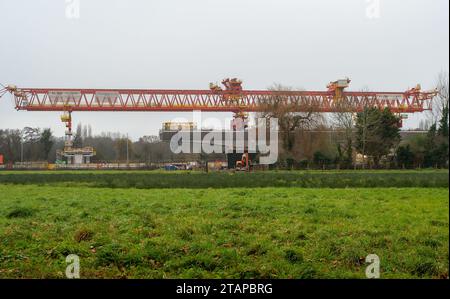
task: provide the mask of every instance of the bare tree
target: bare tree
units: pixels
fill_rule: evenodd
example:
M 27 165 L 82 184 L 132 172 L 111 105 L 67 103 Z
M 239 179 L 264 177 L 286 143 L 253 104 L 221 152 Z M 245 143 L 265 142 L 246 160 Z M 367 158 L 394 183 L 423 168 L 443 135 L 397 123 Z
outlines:
M 82 138 L 84 139 L 88 138 L 88 128 L 87 126 L 83 126 L 82 131 L 83 129 L 82 134 Z
M 428 112 L 427 123 L 427 128 L 434 124 L 438 123 L 446 109 L 446 107 L 448 111 L 449 103 L 449 75 L 447 71 L 441 71 L 437 76 L 436 80 L 436 84 L 437 96 L 433 100 L 432 105 L 431 103 L 432 110 Z
M 355 126 L 355 114 L 352 110 L 349 103 L 343 102 L 341 103 L 337 103 L 336 108 L 337 112 L 333 113 L 332 118 L 332 123 L 339 131 L 343 133 L 344 141 L 344 147 L 345 157 L 346 163 L 350 166 L 352 162 L 353 154 L 354 126 Z M 340 144 L 338 146 L 340 149 Z
M 33 143 L 39 141 L 41 133 L 39 128 L 24 127 L 22 131 L 22 134 L 24 142 Z
M 21 161 L 28 160 L 34 161 L 41 159 L 41 148 L 39 142 L 41 135 L 41 129 L 37 128 L 26 127 L 21 130 Z
M 128 161 L 130 156 L 133 154 L 133 143 L 129 140 L 127 136 L 124 136 L 124 137 L 116 139 L 115 141 L 115 145 L 117 161 L 121 162 Z
M 88 137 L 91 138 L 92 138 L 92 128 L 90 124 L 88 126 Z
M 324 120 L 323 116 L 312 106 L 308 107 L 300 107 L 306 112 L 293 112 L 298 110 L 294 103 L 289 103 L 286 96 L 275 94 L 267 99 L 262 103 L 263 111 L 257 115 L 257 117 L 270 118 L 277 118 L 278 120 L 280 135 L 280 140 L 282 141 L 282 145 L 286 158 L 292 158 L 292 153 L 294 145 L 295 145 L 296 131 L 301 130 L 310 130 L 322 124 Z M 275 84 L 268 90 L 275 91 L 292 91 L 292 87 L 287 87 L 280 84 Z
M 439 119 L 447 118 L 447 122 L 448 124 L 449 102 L 449 76 L 448 72 L 443 71 L 439 73 L 437 81 L 437 88 L 438 94 L 437 98 L 436 105 L 437 112 Z

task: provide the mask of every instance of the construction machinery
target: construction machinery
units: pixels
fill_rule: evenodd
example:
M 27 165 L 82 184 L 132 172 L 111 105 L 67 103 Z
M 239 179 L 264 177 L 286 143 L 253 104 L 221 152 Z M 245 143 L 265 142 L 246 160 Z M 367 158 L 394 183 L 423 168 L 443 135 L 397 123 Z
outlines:
M 347 111 L 356 113 L 362 111 L 367 107 L 375 107 L 381 109 L 388 108 L 394 113 L 404 115 L 408 113 L 423 112 L 432 108 L 432 100 L 437 94 L 437 90 L 422 91 L 420 85 L 402 92 L 387 92 L 347 91 L 351 80 L 347 78 L 329 83 L 326 91 L 284 91 L 262 90 L 243 90 L 242 81 L 236 78 L 222 80 L 223 88 L 212 82 L 207 90 L 145 89 L 115 89 L 31 88 L 20 88 L 14 85 L 3 86 L 0 90 L 0 97 L 8 92 L 13 95 L 16 110 L 35 111 L 58 111 L 64 113 L 61 119 L 66 125 L 66 144 L 62 155 L 70 156 L 75 155 L 81 155 L 86 158 L 96 153 L 91 149 L 73 149 L 71 128 L 72 118 L 71 113 L 78 111 L 191 111 L 195 110 L 221 112 L 233 112 L 235 119 L 242 120 L 244 130 L 249 112 L 262 112 L 276 99 L 277 103 L 285 106 L 289 112 L 319 112 L 328 113 Z M 234 126 L 235 130 L 242 129 Z
M 248 152 L 244 152 L 240 161 L 237 161 L 236 164 L 235 169 L 238 171 L 250 171 L 251 164 L 251 160 L 249 158 L 249 154 Z
M 343 99 L 344 97 L 344 89 L 348 87 L 351 81 L 349 78 L 345 78 L 347 79 L 343 79 L 332 82 L 330 82 L 327 86 L 329 92 L 334 93 L 334 99 L 335 101 L 339 101 Z
M 191 111 L 195 110 L 238 113 L 247 112 L 259 112 L 264 110 L 266 104 L 271 102 L 275 98 L 283 98 L 283 104 L 289 107 L 292 112 L 312 111 L 317 112 L 339 112 L 341 102 L 345 102 L 351 111 L 356 112 L 362 111 L 366 107 L 388 108 L 395 113 L 413 113 L 431 109 L 431 99 L 437 94 L 437 90 L 427 91 L 422 91 L 420 85 L 402 92 L 379 92 L 349 91 L 345 90 L 350 83 L 349 79 L 339 80 L 328 84 L 328 91 L 284 91 L 262 90 L 242 90 L 242 81 L 235 79 L 226 79 L 222 81 L 225 88 L 221 88 L 215 84 L 211 84 L 209 89 L 205 90 L 147 89 L 80 89 L 58 88 L 20 88 L 14 85 L 4 86 L 0 91 L 0 96 L 8 92 L 13 95 L 16 109 L 30 111 L 58 111 L 62 112 L 89 111 Z
M 93 147 L 87 147 L 77 148 L 73 146 L 72 120 L 71 111 L 70 108 L 61 115 L 61 121 L 66 125 L 64 149 L 56 151 L 56 157 L 57 161 L 61 161 L 65 158 L 68 164 L 89 164 L 91 157 L 95 156 L 96 153 Z
M 198 128 L 197 127 L 196 123 L 192 122 L 164 122 L 162 125 L 162 129 L 166 131 L 172 131 L 191 130 L 195 130 Z

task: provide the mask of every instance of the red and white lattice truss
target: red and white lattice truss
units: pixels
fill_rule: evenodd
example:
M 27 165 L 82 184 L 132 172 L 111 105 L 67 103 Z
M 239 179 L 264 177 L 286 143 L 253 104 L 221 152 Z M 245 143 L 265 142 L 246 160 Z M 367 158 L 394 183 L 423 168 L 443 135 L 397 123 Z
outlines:
M 344 106 L 346 110 L 353 112 L 363 111 L 365 107 L 389 108 L 393 113 L 413 113 L 431 110 L 431 101 L 437 94 L 436 90 L 428 91 L 421 91 L 420 84 L 416 87 L 403 92 L 369 92 L 349 91 L 345 90 L 350 80 L 340 80 L 329 83 L 327 91 L 281 91 L 259 90 L 242 90 L 241 81 L 236 79 L 225 79 L 223 83 L 224 89 L 214 84 L 210 84 L 210 89 L 205 90 L 129 89 L 89 89 L 55 88 L 21 88 L 11 85 L 7 86 L 0 90 L 0 96 L 9 91 L 13 96 L 16 109 L 30 111 L 174 111 L 192 111 L 196 110 L 220 112 L 232 112 L 236 113 L 264 111 L 268 105 L 275 102 L 285 106 L 293 112 L 341 112 Z

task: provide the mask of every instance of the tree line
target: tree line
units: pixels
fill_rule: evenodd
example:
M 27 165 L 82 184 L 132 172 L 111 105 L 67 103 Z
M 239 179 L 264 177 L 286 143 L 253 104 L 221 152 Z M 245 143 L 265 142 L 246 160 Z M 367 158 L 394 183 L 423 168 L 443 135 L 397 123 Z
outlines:
M 96 150 L 96 155 L 90 159 L 92 163 L 115 163 L 136 162 L 153 163 L 191 161 L 200 160 L 204 157 L 183 154 L 176 155 L 171 152 L 169 143 L 162 141 L 156 136 L 144 136 L 134 142 L 125 135 L 118 133 L 105 132 L 94 136 L 89 125 L 78 124 L 77 128 L 73 137 L 73 146 L 77 148 L 90 146 Z M 27 127 L 23 129 L 0 129 L 0 155 L 4 155 L 4 163 L 33 162 L 39 161 L 52 163 L 56 163 L 56 151 L 64 148 L 65 139 L 62 137 L 57 137 L 53 135 L 51 130 L 47 128 L 45 129 Z
M 362 111 L 357 113 L 352 112 L 345 102 L 338 103 L 337 112 L 327 115 L 311 111 L 299 113 L 293 112 L 284 105 L 278 105 L 286 100 L 281 97 L 271 99 L 270 104 L 256 117 L 278 118 L 279 122 L 280 155 L 277 163 L 271 167 L 280 168 L 354 168 L 358 167 L 363 168 L 420 168 L 425 167 L 448 168 L 449 142 L 449 80 L 448 73 L 442 72 L 437 77 L 437 87 L 438 93 L 432 104 L 433 108 L 419 124 L 421 130 L 407 134 L 400 130 L 402 119 L 388 109 L 366 108 Z M 293 89 L 280 85 L 274 85 L 272 90 L 284 91 Z

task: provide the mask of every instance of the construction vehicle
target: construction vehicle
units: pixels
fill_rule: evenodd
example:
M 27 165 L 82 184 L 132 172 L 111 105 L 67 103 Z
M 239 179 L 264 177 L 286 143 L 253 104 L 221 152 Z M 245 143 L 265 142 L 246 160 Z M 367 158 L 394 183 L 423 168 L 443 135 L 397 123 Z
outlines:
M 249 156 L 248 152 L 244 152 L 246 153 L 243 153 L 241 160 L 236 162 L 236 167 L 234 168 L 238 171 L 250 171 L 251 167 L 251 159 L 250 161 Z

